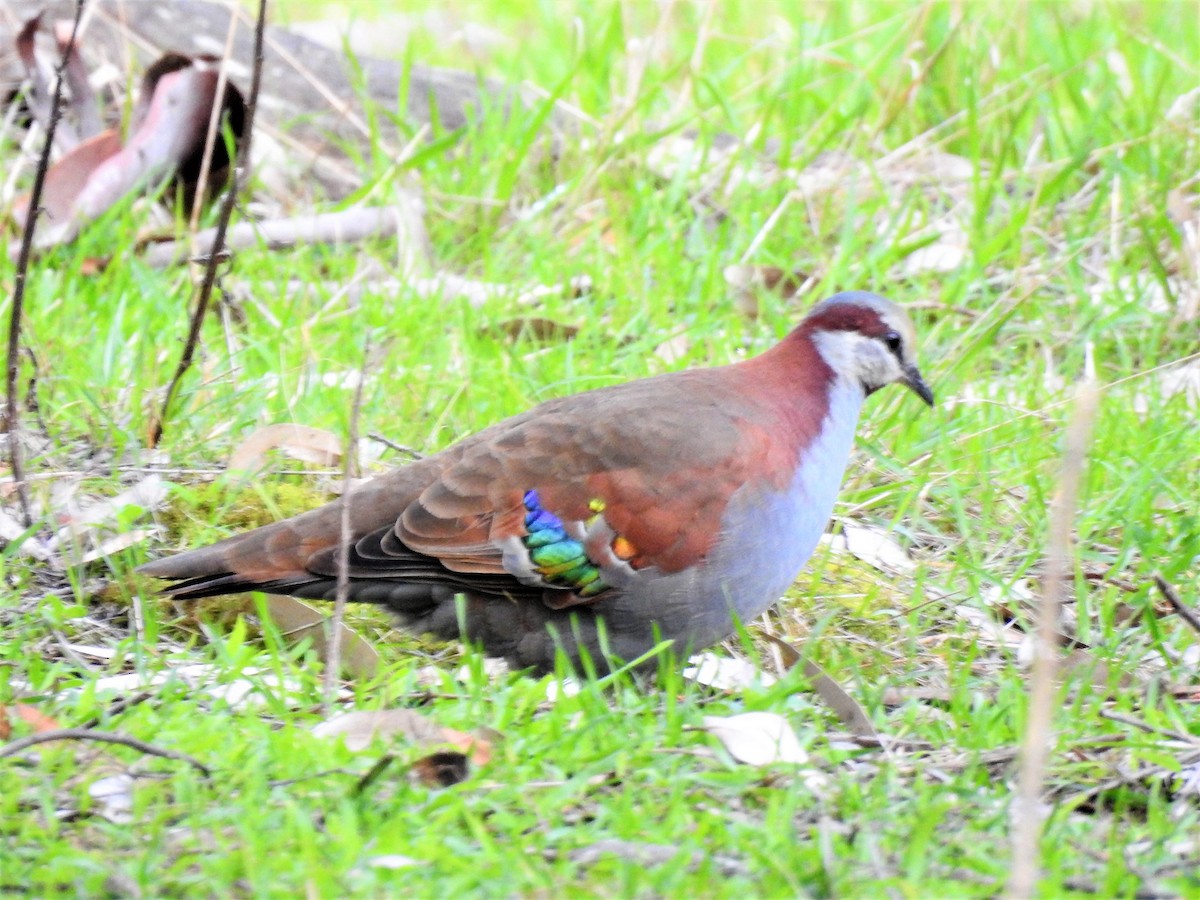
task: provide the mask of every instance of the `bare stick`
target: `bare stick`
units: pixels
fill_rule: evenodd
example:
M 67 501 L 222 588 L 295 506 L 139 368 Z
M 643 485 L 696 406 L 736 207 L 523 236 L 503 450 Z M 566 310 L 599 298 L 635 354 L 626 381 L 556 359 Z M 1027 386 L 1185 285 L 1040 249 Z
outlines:
M 211 251 L 208 257 L 203 279 L 191 319 L 188 336 L 176 370 L 169 384 L 160 413 L 152 425 L 149 443 L 151 447 L 156 446 L 161 438 L 172 400 L 186 371 L 190 368 L 216 279 L 216 272 L 233 208 L 242 185 L 243 177 L 248 168 L 255 113 L 262 77 L 264 36 L 267 0 L 259 0 L 255 31 L 254 56 L 252 81 L 246 107 L 243 133 L 238 143 L 236 163 L 233 167 L 228 191 L 223 200 Z
M 1050 506 L 1048 539 L 1037 631 L 1033 641 L 1033 661 L 1029 682 L 1029 700 L 1016 795 L 1012 799 L 1011 872 L 1006 891 L 1007 897 L 1023 899 L 1035 896 L 1040 867 L 1040 842 L 1043 819 L 1040 800 L 1050 743 L 1058 652 L 1057 634 L 1064 584 L 1071 574 L 1071 534 L 1087 447 L 1099 400 L 1099 390 L 1093 381 L 1087 381 L 1078 389 L 1074 412 L 1066 430 L 1066 443 L 1057 492 Z
M 217 81 L 215 89 L 215 101 L 211 110 L 192 207 L 190 211 L 189 230 L 194 234 L 198 231 L 200 215 L 204 202 L 216 140 L 221 130 L 221 121 L 225 106 L 229 62 L 237 29 L 238 16 L 231 14 L 227 34 L 225 46 L 219 64 Z
M 67 728 L 42 732 L 9 743 L 0 748 L 0 758 L 15 755 L 34 745 L 50 742 L 66 740 L 77 740 L 101 742 L 126 746 L 148 755 L 185 762 L 196 769 L 207 778 L 211 778 L 212 774 L 209 768 L 192 757 L 177 751 L 160 748 L 130 736 L 118 733 L 95 731 L 83 728 Z
M 76 0 L 75 13 L 70 40 L 62 50 L 59 64 L 56 70 L 55 84 L 45 138 L 29 200 L 29 211 L 24 225 L 15 274 L 7 347 L 6 402 L 5 429 L 8 435 L 10 464 L 25 528 L 32 527 L 33 520 L 30 500 L 24 472 L 19 430 L 20 413 L 17 383 L 20 354 L 20 341 L 25 287 L 36 225 L 55 132 L 61 116 L 62 93 L 66 70 L 74 51 L 84 0 Z
M 369 439 L 383 444 L 394 451 L 408 455 L 412 460 L 418 460 L 423 458 L 425 454 L 411 447 L 397 443 L 379 433 L 372 432 L 367 435 Z
M 1184 604 L 1171 586 L 1160 573 L 1155 572 L 1153 576 L 1156 586 L 1179 616 L 1198 633 L 1200 633 L 1200 616 Z
M 345 609 L 349 598 L 349 554 L 351 538 L 351 523 L 352 481 L 355 471 L 358 442 L 358 430 L 364 384 L 370 367 L 371 342 L 369 332 L 363 347 L 363 360 L 351 407 L 346 450 L 344 454 L 343 485 L 338 552 L 336 593 L 333 611 L 328 624 L 330 629 L 326 647 L 326 665 L 323 684 L 323 698 L 324 714 L 329 717 L 337 692 Z

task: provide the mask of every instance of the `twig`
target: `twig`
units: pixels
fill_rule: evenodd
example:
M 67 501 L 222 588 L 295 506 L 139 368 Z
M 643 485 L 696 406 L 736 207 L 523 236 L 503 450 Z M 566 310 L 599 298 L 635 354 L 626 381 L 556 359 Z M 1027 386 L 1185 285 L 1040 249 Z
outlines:
M 1040 868 L 1040 844 L 1043 816 L 1040 801 L 1051 735 L 1058 649 L 1057 633 L 1064 584 L 1071 572 L 1071 534 L 1087 447 L 1099 400 L 1099 389 L 1090 379 L 1077 390 L 1075 409 L 1066 431 L 1066 444 L 1056 497 L 1051 502 L 1048 540 L 1037 631 L 1033 640 L 1033 662 L 1030 676 L 1028 709 L 1016 794 L 1013 798 L 1010 875 L 1005 895 L 1012 898 L 1034 897 Z
M 1156 726 L 1138 719 L 1118 713 L 1106 710 L 1100 710 L 1098 715 L 1109 720 L 1131 726 L 1147 733 L 1164 736 L 1190 747 L 1200 746 L 1200 738 L 1170 729 Z
M 33 525 L 32 510 L 24 471 L 19 430 L 20 411 L 17 384 L 20 354 L 20 342 L 24 295 L 35 230 L 55 132 L 60 118 L 65 73 L 75 46 L 84 0 L 76 0 L 75 13 L 70 40 L 63 48 L 56 71 L 55 83 L 46 133 L 31 192 L 26 220 L 24 224 L 15 274 L 7 347 L 6 395 L 6 413 L 4 426 L 8 436 L 10 464 L 25 529 Z
M 411 447 L 393 441 L 385 436 L 375 432 L 371 432 L 366 436 L 371 440 L 378 442 L 395 451 L 409 456 L 414 460 L 418 460 L 424 458 L 425 454 Z
M 1182 602 L 1172 587 L 1161 574 L 1156 572 L 1153 576 L 1156 586 L 1179 616 L 1196 631 L 1200 634 L 1200 616 Z
M 256 108 L 261 84 L 263 63 L 263 47 L 267 0 L 259 0 L 255 31 L 253 70 L 250 92 L 247 100 L 243 133 L 238 143 L 228 191 L 223 199 L 212 247 L 206 265 L 203 279 L 191 319 L 188 336 L 176 370 L 170 382 L 159 414 L 152 426 L 149 442 L 151 448 L 156 446 L 161 438 L 172 400 L 186 371 L 190 368 L 216 279 L 216 271 L 234 206 L 249 165 L 249 158 Z
M 238 17 L 231 14 L 224 48 L 218 68 L 214 102 L 211 111 L 201 158 L 201 164 L 189 219 L 189 231 L 194 235 L 198 230 L 201 211 L 203 207 L 217 137 L 221 129 L 221 123 L 225 108 L 229 61 L 233 51 L 234 40 L 237 30 Z
M 0 758 L 13 756 L 32 746 L 49 742 L 68 740 L 92 741 L 126 746 L 148 755 L 185 762 L 196 769 L 207 778 L 212 778 L 212 773 L 209 768 L 191 756 L 177 751 L 160 748 L 130 736 L 118 733 L 95 731 L 83 728 L 67 728 L 41 732 L 9 743 L 0 748 Z
M 340 672 L 342 637 L 345 610 L 349 597 L 349 555 L 351 536 L 351 513 L 352 491 L 358 443 L 358 431 L 364 385 L 370 364 L 371 341 L 369 332 L 364 342 L 362 367 L 355 390 L 351 407 L 346 450 L 344 454 L 343 481 L 335 602 L 329 624 L 331 631 L 327 639 L 323 702 L 325 715 L 330 716 L 337 691 L 337 682 Z

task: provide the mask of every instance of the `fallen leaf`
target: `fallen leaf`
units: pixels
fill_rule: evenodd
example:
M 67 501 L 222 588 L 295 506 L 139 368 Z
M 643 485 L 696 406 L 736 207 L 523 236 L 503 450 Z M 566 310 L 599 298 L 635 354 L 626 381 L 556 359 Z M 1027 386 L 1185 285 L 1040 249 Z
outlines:
M 845 548 L 855 557 L 882 571 L 890 573 L 914 571 L 916 566 L 902 547 L 883 529 L 844 521 L 842 528 Z
M 63 503 L 65 508 L 58 513 L 57 518 L 60 527 L 46 543 L 48 550 L 61 554 L 61 561 L 67 565 L 76 566 L 105 558 L 147 539 L 154 533 L 148 529 L 121 530 L 128 527 L 131 509 L 141 516 L 164 505 L 168 495 L 167 487 L 160 475 L 152 474 L 111 498 L 101 499 L 86 505 L 78 505 L 68 496 Z
M 261 669 L 247 669 L 242 671 L 243 677 L 230 682 L 220 682 L 226 669 L 210 664 L 185 664 L 152 673 L 136 672 L 99 678 L 90 683 L 88 689 L 98 694 L 105 693 L 129 694 L 181 680 L 195 694 L 202 694 L 225 702 L 232 707 L 237 707 L 291 701 L 293 697 L 305 695 L 304 686 L 296 679 L 280 678 L 276 673 Z M 351 697 L 350 691 L 340 691 L 339 697 Z
M 727 717 L 705 716 L 702 721 L 703 728 L 718 739 L 735 760 L 749 765 L 762 766 L 783 762 L 788 763 L 805 764 L 810 760 L 785 717 L 774 713 L 758 711 L 739 714 Z
M 230 456 L 227 467 L 231 471 L 256 472 L 265 467 L 269 451 L 278 451 L 301 461 L 317 465 L 336 466 L 342 457 L 342 442 L 334 435 L 328 431 L 295 424 L 282 423 L 265 426 L 256 430 L 237 447 Z
M 417 866 L 427 865 L 427 862 L 400 854 L 385 854 L 373 857 L 366 860 L 366 865 L 373 868 L 393 870 Z
M 653 355 L 669 365 L 676 365 L 685 359 L 691 348 L 691 339 L 685 334 L 681 333 L 661 343 L 653 349 Z
M 119 527 L 121 516 L 131 507 L 148 512 L 158 509 L 165 503 L 168 493 L 166 484 L 159 475 L 151 474 L 125 490 L 108 499 L 103 499 L 84 506 L 74 508 L 70 506 L 58 515 L 59 527 L 54 538 L 60 542 L 72 538 L 95 537 L 98 529 Z
M 965 231 L 955 228 L 940 233 L 934 241 L 918 248 L 904 258 L 900 268 L 904 275 L 910 276 L 928 272 L 948 272 L 959 268 L 967 259 L 969 252 L 968 238 Z
M 830 676 L 814 663 L 803 657 L 798 650 L 785 641 L 771 634 L 763 635 L 782 652 L 782 665 L 788 670 L 800 664 L 814 691 L 833 712 L 850 732 L 858 736 L 878 737 L 873 725 L 861 705 Z
M 133 791 L 135 780 L 132 775 L 121 773 L 98 779 L 88 787 L 88 793 L 94 802 L 94 811 L 107 821 L 119 825 L 128 824 L 133 821 L 132 811 L 134 804 Z
M 751 318 L 756 318 L 759 313 L 759 292 L 772 293 L 787 301 L 798 296 L 815 280 L 808 273 L 798 270 L 789 271 L 777 266 L 762 265 L 734 264 L 726 267 L 723 272 L 726 283 L 734 290 L 733 297 L 735 306 L 739 312 Z
M 548 318 L 535 316 L 520 316 L 501 321 L 487 330 L 498 332 L 513 341 L 523 339 L 541 342 L 564 342 L 574 339 L 579 333 L 579 326 L 559 322 Z
M 584 847 L 574 849 L 567 855 L 571 861 L 581 866 L 590 866 L 602 858 L 611 856 L 636 863 L 639 867 L 648 867 L 662 864 L 675 858 L 681 852 L 678 847 L 614 839 L 605 839 Z
M 60 225 L 69 221 L 74 202 L 95 170 L 104 162 L 118 152 L 121 146 L 120 137 L 115 130 L 110 129 L 94 136 L 78 145 L 59 159 L 47 170 L 44 182 L 41 206 L 49 223 Z M 24 228 L 28 214 L 29 196 L 25 195 L 14 200 L 11 215 L 18 227 Z
M 328 648 L 326 624 L 329 620 L 327 613 L 297 598 L 284 595 L 269 594 L 266 598 L 266 605 L 272 621 L 278 626 L 284 637 L 295 643 L 305 637 L 311 637 L 314 648 L 322 660 L 328 660 Z M 373 677 L 378 671 L 381 664 L 379 655 L 375 648 L 359 634 L 343 622 L 340 626 L 341 631 L 340 662 L 346 672 L 355 677 L 365 679 Z
M 355 753 L 364 750 L 376 739 L 403 738 L 406 742 L 420 746 L 450 745 L 469 757 L 471 762 L 480 765 L 490 761 L 491 749 L 489 742 L 475 736 L 441 726 L 412 709 L 400 709 L 365 711 L 354 711 L 338 715 L 313 727 L 312 733 L 319 737 L 341 737 L 348 748 Z
M 755 686 L 767 687 L 776 683 L 777 679 L 746 660 L 733 657 L 720 656 L 709 651 L 689 657 L 689 666 L 683 670 L 683 677 L 702 685 L 725 691 L 733 691 Z
M 12 713 L 19 719 L 31 727 L 34 733 L 42 733 L 59 729 L 63 727 L 58 721 L 30 705 L 18 702 L 11 706 Z
M 83 225 L 97 218 L 130 193 L 165 179 L 178 176 L 186 191 L 194 190 L 216 94 L 218 70 L 210 61 L 167 53 L 148 68 L 132 119 L 131 135 L 120 149 L 100 158 L 103 152 L 111 150 L 112 136 L 96 135 L 96 144 L 87 152 L 70 161 L 68 171 L 53 176 L 61 186 L 78 185 L 78 190 L 70 198 L 63 189 L 58 196 L 62 208 L 53 225 L 38 234 L 39 248 L 73 241 Z M 235 136 L 240 134 L 245 105 L 236 87 L 226 81 L 223 103 L 227 123 Z M 229 161 L 224 140 L 215 141 L 209 190 L 218 190 Z

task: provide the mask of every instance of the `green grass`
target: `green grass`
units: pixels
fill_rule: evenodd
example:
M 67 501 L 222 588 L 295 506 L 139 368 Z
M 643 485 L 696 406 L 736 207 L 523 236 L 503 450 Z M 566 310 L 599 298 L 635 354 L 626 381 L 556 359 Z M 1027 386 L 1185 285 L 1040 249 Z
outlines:
M 370 266 L 395 267 L 394 244 L 238 253 L 223 281 L 246 311 L 228 337 L 214 316 L 156 458 L 145 452 L 146 434 L 186 332 L 189 273 L 146 269 L 132 248 L 139 218 L 127 210 L 38 261 L 30 277 L 25 338 L 38 364 L 33 470 L 36 497 L 53 511 L 63 484 L 106 497 L 153 462 L 179 471 L 163 534 L 71 576 L 65 600 L 47 592 L 66 583 L 10 547 L 0 557 L 0 702 L 29 704 L 65 725 L 95 725 L 193 755 L 215 772 L 209 781 L 184 764 L 75 742 L 42 746 L 0 766 L 0 886 L 39 895 L 417 895 L 994 896 L 1007 879 L 1013 754 L 1025 727 L 1026 687 L 1020 654 L 959 614 L 958 606 L 1028 625 L 1034 616 L 1020 589 L 1035 588 L 1075 383 L 1092 369 L 1104 390 L 1076 520 L 1076 590 L 1063 629 L 1090 646 L 1063 686 L 1048 779 L 1043 894 L 1200 896 L 1200 807 L 1171 774 L 1195 763 L 1200 720 L 1194 697 L 1167 688 L 1195 682 L 1197 634 L 1165 609 L 1150 580 L 1159 571 L 1195 609 L 1200 537 L 1197 397 L 1164 393 L 1164 368 L 1196 356 L 1197 259 L 1178 211 L 1200 219 L 1198 112 L 1167 113 L 1197 82 L 1200 23 L 1185 3 L 883 4 L 724 3 L 716 5 L 698 71 L 691 72 L 704 5 L 588 4 L 419 0 L 407 8 L 489 26 L 500 39 L 476 58 L 420 15 L 405 58 L 543 86 L 599 123 L 552 155 L 534 137 L 535 114 L 509 122 L 495 114 L 400 171 L 382 137 L 357 164 L 375 203 L 417 178 L 437 267 L 515 288 L 590 276 L 594 291 L 523 306 L 367 292 L 353 305 L 337 289 Z M 848 288 L 877 290 L 915 309 L 923 370 L 940 400 L 932 413 L 899 389 L 871 398 L 837 515 L 894 530 L 919 564 L 912 576 L 888 576 L 844 554 L 818 553 L 768 627 L 792 640 L 862 702 L 879 732 L 908 741 L 890 752 L 852 747 L 799 676 L 725 696 L 672 677 L 655 690 L 619 683 L 548 703 L 544 681 L 484 677 L 478 657 L 399 638 L 371 615 L 355 620 L 385 657 L 378 677 L 349 684 L 348 708 L 417 707 L 445 727 L 499 731 L 492 762 L 442 791 L 411 782 L 404 768 L 423 751 L 405 747 L 381 778 L 359 785 L 384 748 L 356 755 L 309 732 L 321 718 L 320 660 L 267 626 L 195 625 L 154 601 L 131 607 L 129 570 L 143 559 L 291 512 L 325 490 L 315 479 L 278 474 L 246 488 L 206 477 L 254 427 L 284 420 L 346 433 L 352 393 L 332 377 L 360 369 L 365 335 L 375 337 L 360 427 L 428 452 L 543 399 L 689 365 L 722 363 L 769 346 L 820 296 Z M 795 768 L 738 766 L 700 727 L 702 716 L 765 709 L 786 714 L 829 786 L 813 792 Z M 218 684 L 261 670 L 289 680 L 286 691 L 264 684 L 262 704 L 229 704 L 178 680 L 112 695 L 93 690 L 97 677 L 132 672 L 150 677 L 202 662 Z M 738 314 L 723 271 L 744 261 L 802 271 L 815 282 L 799 300 L 761 293 L 757 320 Z M 126 769 L 139 775 L 130 822 L 109 823 L 87 791 L 97 779 Z M 680 853 L 660 866 L 612 857 L 584 866 L 573 853 L 608 838 L 673 846 Z M 905 267 L 949 215 L 967 253 L 951 271 Z M 574 341 L 506 340 L 497 329 L 520 314 L 580 326 Z M 691 168 L 657 163 L 658 135 L 699 132 Z M 825 188 L 784 200 L 838 163 L 850 167 Z M 721 132 L 749 138 L 729 159 L 711 149 Z M 662 37 L 637 78 L 635 37 Z M 78 274 L 85 258 L 118 260 L 98 275 Z M 420 863 L 395 870 L 371 863 L 393 853 Z M 670 362 L 655 349 L 682 335 L 687 346 Z M 0 284 L 10 298 L 14 263 L 0 259 Z M 109 662 L 63 645 L 107 647 Z M 937 173 L 949 153 L 963 177 Z M 98 575 L 117 585 L 96 601 Z

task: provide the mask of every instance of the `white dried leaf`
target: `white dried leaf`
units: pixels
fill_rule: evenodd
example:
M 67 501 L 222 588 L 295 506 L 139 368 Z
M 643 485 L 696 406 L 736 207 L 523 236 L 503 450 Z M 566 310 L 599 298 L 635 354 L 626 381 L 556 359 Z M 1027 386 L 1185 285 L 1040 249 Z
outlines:
M 966 260 L 969 250 L 965 233 L 954 232 L 948 234 L 944 234 L 932 243 L 919 248 L 907 256 L 903 261 L 901 268 L 904 274 L 910 276 L 927 272 L 948 272 L 959 268 Z
M 683 677 L 702 685 L 725 691 L 732 691 L 755 686 L 765 687 L 775 684 L 777 680 L 774 676 L 743 659 L 718 655 L 709 651 L 691 656 L 689 660 L 689 666 L 683 670 Z
M 546 700 L 552 703 L 563 697 L 570 697 L 578 695 L 582 689 L 581 683 L 572 677 L 568 677 L 561 680 L 553 679 L 546 683 Z
M 219 678 L 226 672 L 224 668 L 208 664 L 186 664 L 152 673 L 136 672 L 99 678 L 92 683 L 91 689 L 101 693 L 129 694 L 164 685 L 174 681 L 182 681 L 194 693 L 226 701 L 231 706 L 255 707 L 280 701 L 289 702 L 289 697 L 305 696 L 305 686 L 298 680 L 280 677 L 268 669 L 243 669 L 244 677 L 231 682 L 220 683 Z M 344 697 L 352 696 L 349 691 L 342 690 L 338 695 Z
M 78 508 L 68 501 L 66 511 L 59 516 L 62 523 L 51 543 L 61 543 L 70 540 L 81 541 L 98 539 L 98 530 L 117 528 L 121 514 L 130 506 L 146 511 L 154 511 L 165 503 L 168 492 L 166 484 L 159 474 L 151 474 L 129 488 L 106 500 L 101 500 Z
M 374 740 L 400 736 L 411 742 L 425 745 L 446 743 L 444 729 L 414 710 L 401 708 L 388 710 L 354 711 L 338 715 L 313 727 L 311 732 L 318 737 L 341 737 L 349 750 L 359 752 L 367 748 Z
M 884 530 L 876 527 L 846 522 L 842 526 L 846 549 L 857 558 L 884 572 L 912 572 L 917 566 L 909 557 L 906 551 Z
M 108 558 L 119 552 L 148 539 L 155 534 L 154 529 L 136 529 L 125 533 L 115 535 L 101 541 L 90 549 L 77 555 L 69 551 L 64 553 L 68 565 L 83 565 L 98 560 Z
M 1167 277 L 1165 284 L 1159 279 L 1144 273 L 1122 275 L 1115 282 L 1106 278 L 1091 284 L 1088 289 L 1089 298 L 1093 304 L 1101 304 L 1108 308 L 1112 308 L 1128 303 L 1137 303 L 1144 311 L 1156 314 L 1168 314 L 1172 312 L 1171 296 L 1179 296 L 1182 286 L 1176 278 Z
M 132 809 L 134 804 L 133 791 L 135 780 L 130 774 L 122 773 L 98 779 L 88 787 L 88 793 L 95 803 L 94 811 L 106 820 L 115 824 L 128 824 L 133 821 Z
M 400 854 L 386 854 L 372 857 L 365 861 L 368 867 L 392 870 L 427 865 L 426 861 L 416 859 Z
M 727 717 L 707 716 L 703 718 L 703 728 L 718 739 L 737 761 L 756 766 L 763 766 L 781 762 L 785 763 L 806 764 L 809 758 L 787 720 L 778 714 L 758 710 Z
M 49 561 L 53 555 L 52 550 L 34 533 L 29 533 L 19 546 L 19 552 L 43 562 Z M 0 509 L 0 539 L 7 544 L 11 544 L 25 535 L 28 530 L 16 519 Z

